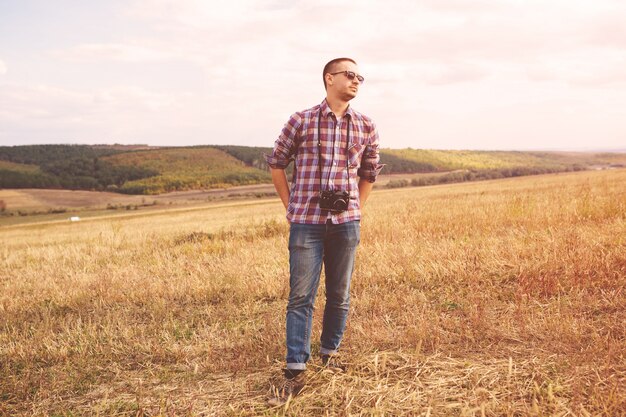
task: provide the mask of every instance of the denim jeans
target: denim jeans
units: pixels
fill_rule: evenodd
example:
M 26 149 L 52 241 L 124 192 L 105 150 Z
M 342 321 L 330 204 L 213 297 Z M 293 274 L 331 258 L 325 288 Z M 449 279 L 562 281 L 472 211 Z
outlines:
M 287 369 L 306 369 L 306 363 L 310 357 L 310 341 L 314 304 L 320 279 L 322 265 L 324 265 L 325 276 L 326 298 L 321 339 L 321 354 L 331 354 L 336 352 L 342 340 L 348 314 L 350 297 L 349 293 L 351 276 L 354 268 L 356 249 L 360 240 L 360 223 L 358 220 L 341 224 L 331 224 L 315 225 L 291 223 L 289 242 L 290 266 L 290 292 L 286 315 Z

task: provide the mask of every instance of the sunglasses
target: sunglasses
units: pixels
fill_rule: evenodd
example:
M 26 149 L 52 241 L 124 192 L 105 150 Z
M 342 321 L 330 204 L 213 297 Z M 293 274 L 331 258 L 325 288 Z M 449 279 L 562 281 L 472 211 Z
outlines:
M 344 74 L 348 79 L 352 81 L 356 78 L 360 84 L 364 84 L 364 77 L 351 71 L 339 71 L 341 72 L 330 73 L 331 75 Z

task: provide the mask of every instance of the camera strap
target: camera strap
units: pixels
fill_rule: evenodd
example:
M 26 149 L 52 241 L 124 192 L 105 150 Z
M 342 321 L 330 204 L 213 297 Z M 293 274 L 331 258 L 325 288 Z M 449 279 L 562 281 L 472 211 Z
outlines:
M 320 181 L 320 194 L 323 190 L 322 171 L 322 158 L 321 135 L 321 123 L 322 109 L 320 108 L 318 115 L 318 130 L 317 134 L 318 156 L 318 165 Z M 347 120 L 347 126 L 346 145 L 345 149 L 346 163 L 346 171 L 348 178 L 348 192 L 350 195 L 351 187 L 350 181 L 349 162 L 349 157 L 348 153 L 350 141 L 350 117 Z M 332 163 L 334 159 L 335 151 L 335 136 L 333 136 L 333 157 L 331 161 L 330 171 L 328 177 L 327 183 L 329 182 L 332 174 Z

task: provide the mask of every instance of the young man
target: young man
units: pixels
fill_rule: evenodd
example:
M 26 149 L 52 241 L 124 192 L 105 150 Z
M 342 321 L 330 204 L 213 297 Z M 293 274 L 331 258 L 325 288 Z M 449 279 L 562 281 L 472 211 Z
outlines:
M 323 80 L 327 95 L 321 104 L 292 115 L 276 141 L 271 156 L 265 156 L 271 170 L 273 182 L 287 212 L 286 216 L 290 224 L 289 248 L 290 260 L 290 293 L 287 309 L 286 328 L 287 362 L 282 383 L 275 387 L 275 397 L 270 403 L 279 404 L 291 395 L 297 395 L 304 386 L 304 372 L 310 356 L 310 339 L 314 304 L 323 264 L 325 271 L 326 302 L 323 319 L 320 354 L 323 366 L 332 366 L 344 332 L 349 308 L 349 291 L 356 250 L 359 243 L 361 210 L 383 165 L 379 164 L 379 138 L 374 122 L 366 116 L 352 109 L 349 103 L 357 94 L 364 81 L 354 60 L 347 58 L 338 58 L 327 63 L 323 70 Z M 284 170 L 293 159 L 295 163 L 292 182 L 290 189 Z

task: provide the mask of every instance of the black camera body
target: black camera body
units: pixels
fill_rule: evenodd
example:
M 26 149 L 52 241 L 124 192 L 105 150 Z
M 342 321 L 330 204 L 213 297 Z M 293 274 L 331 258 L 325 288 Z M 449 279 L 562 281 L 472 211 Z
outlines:
M 339 191 L 325 190 L 320 193 L 320 197 L 319 204 L 320 208 L 330 210 L 334 212 L 342 212 L 348 209 L 349 202 L 350 198 L 350 194 L 346 191 Z

